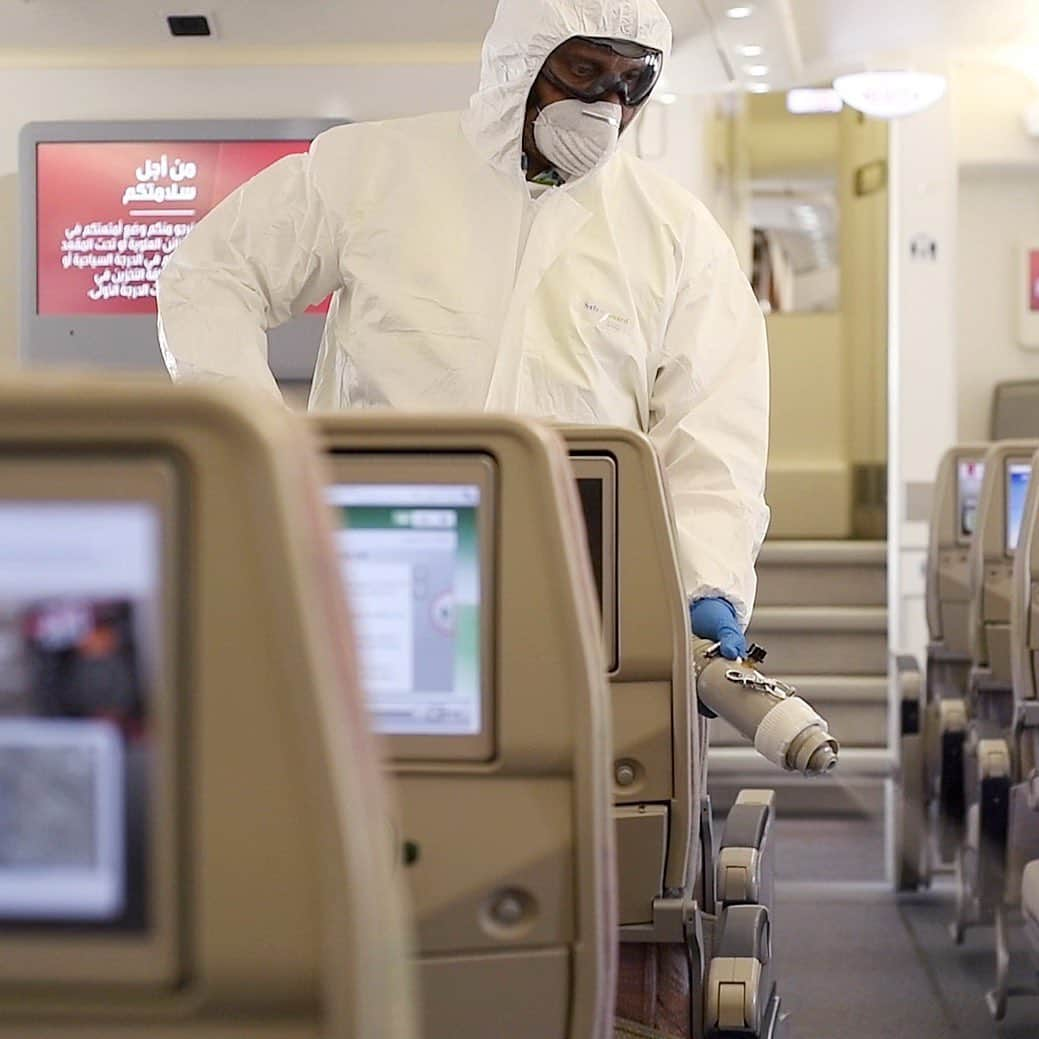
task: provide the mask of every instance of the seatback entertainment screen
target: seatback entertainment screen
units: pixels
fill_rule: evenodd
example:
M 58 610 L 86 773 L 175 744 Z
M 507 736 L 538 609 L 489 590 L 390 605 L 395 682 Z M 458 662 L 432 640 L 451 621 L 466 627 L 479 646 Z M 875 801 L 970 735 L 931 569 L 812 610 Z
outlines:
M 151 682 L 158 646 L 157 600 L 160 581 L 160 515 L 153 505 L 143 502 L 0 502 L 0 923 L 96 925 L 135 930 L 148 928 L 149 809 L 153 746 Z
M 985 468 L 984 460 L 965 460 L 961 459 L 958 464 L 958 494 L 957 499 L 958 537 L 961 542 L 968 542 L 975 532 L 978 507 Z
M 1031 463 L 1023 460 L 1012 460 L 1007 463 L 1007 509 L 1006 518 L 1007 526 L 1006 545 L 1007 553 L 1011 555 L 1015 553 L 1018 546 L 1031 473 Z
M 591 565 L 592 575 L 598 598 L 602 623 L 603 645 L 608 670 L 612 672 L 619 666 L 618 609 L 617 478 L 617 465 L 613 457 L 606 454 L 575 453 L 570 457 L 583 518 Z
M 337 536 L 342 567 L 358 643 L 362 677 L 374 729 L 385 734 L 439 736 L 479 734 L 483 728 L 481 657 L 481 568 L 478 516 L 481 504 L 481 487 L 474 484 L 354 484 L 332 486 L 327 497 L 342 519 Z
M 604 579 L 604 535 L 603 531 L 604 513 L 604 482 L 599 479 L 588 477 L 576 479 L 591 560 L 593 577 L 601 610 L 603 605 Z

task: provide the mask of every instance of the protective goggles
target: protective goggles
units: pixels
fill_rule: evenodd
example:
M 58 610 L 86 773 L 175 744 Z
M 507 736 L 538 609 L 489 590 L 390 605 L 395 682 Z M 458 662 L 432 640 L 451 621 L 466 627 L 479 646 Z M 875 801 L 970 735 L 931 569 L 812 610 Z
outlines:
M 573 37 L 552 51 L 540 73 L 548 82 L 571 97 L 591 104 L 612 97 L 618 97 L 623 105 L 633 107 L 642 104 L 651 94 L 660 76 L 663 60 L 661 52 L 627 41 L 582 37 Z

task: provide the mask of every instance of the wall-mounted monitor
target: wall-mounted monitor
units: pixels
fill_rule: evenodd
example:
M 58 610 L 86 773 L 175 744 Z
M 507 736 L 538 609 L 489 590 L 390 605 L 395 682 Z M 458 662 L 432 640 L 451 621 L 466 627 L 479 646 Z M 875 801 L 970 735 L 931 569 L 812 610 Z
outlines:
M 1031 461 L 1024 459 L 1009 459 L 1006 464 L 1006 553 L 1011 557 L 1016 551 L 1018 546 L 1031 473 Z
M 20 338 L 22 361 L 29 366 L 54 365 L 152 371 L 163 371 L 156 330 L 156 290 L 158 277 L 168 258 L 196 223 L 237 187 L 285 155 L 306 151 L 314 137 L 334 123 L 318 120 L 178 121 L 35 123 L 23 127 L 20 142 L 21 219 Z M 307 381 L 312 374 L 328 302 L 270 332 L 270 362 L 276 378 Z
M 960 543 L 968 543 L 975 532 L 978 508 L 985 467 L 984 459 L 960 459 L 958 463 L 957 516 L 957 536 Z
M 571 464 L 575 477 L 584 520 L 594 580 L 601 608 L 604 647 L 609 671 L 615 671 L 618 666 L 617 548 L 617 483 L 616 462 L 612 457 L 604 455 L 570 454 Z
M 331 457 L 332 481 L 326 496 L 335 513 L 342 573 L 351 610 L 364 688 L 374 729 L 389 738 L 392 756 L 399 760 L 487 760 L 494 755 L 494 673 L 492 657 L 495 580 L 495 485 L 493 460 L 484 455 L 411 455 L 334 453 Z
M 24 980 L 109 984 L 170 982 L 178 973 L 177 907 L 178 899 L 175 706 L 172 699 L 175 645 L 171 553 L 177 504 L 173 469 L 156 460 L 106 461 L 85 457 L 63 461 L 34 457 L 0 459 L 0 806 L 0 939 L 4 944 L 0 982 Z

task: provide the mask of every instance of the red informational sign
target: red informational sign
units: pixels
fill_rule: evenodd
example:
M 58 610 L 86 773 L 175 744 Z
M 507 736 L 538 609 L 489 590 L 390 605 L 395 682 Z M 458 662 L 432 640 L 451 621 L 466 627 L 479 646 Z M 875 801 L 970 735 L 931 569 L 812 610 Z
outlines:
M 1030 301 L 1029 308 L 1032 313 L 1039 313 L 1039 250 L 1029 250 L 1029 297 Z
M 237 187 L 283 156 L 308 150 L 309 140 L 282 141 L 80 142 L 41 143 L 37 147 L 37 312 L 41 315 L 155 315 L 156 282 L 165 262 L 194 225 Z M 327 301 L 310 312 L 326 312 Z

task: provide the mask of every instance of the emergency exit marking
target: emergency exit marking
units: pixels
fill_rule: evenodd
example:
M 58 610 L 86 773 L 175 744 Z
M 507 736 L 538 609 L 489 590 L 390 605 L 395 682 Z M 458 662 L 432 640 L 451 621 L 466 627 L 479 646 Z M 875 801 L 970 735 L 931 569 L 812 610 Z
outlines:
M 922 261 L 933 262 L 938 260 L 938 245 L 937 240 L 926 234 L 917 234 L 910 241 L 910 255 L 912 259 Z

